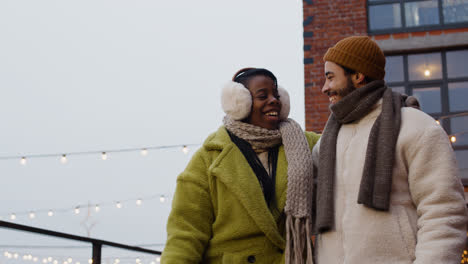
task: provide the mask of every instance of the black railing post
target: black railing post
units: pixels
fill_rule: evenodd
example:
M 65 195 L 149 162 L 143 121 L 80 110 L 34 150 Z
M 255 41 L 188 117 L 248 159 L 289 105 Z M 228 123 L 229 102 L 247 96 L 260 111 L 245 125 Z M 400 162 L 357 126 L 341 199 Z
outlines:
M 101 253 L 102 245 L 98 243 L 93 243 L 92 258 L 92 264 L 101 264 Z

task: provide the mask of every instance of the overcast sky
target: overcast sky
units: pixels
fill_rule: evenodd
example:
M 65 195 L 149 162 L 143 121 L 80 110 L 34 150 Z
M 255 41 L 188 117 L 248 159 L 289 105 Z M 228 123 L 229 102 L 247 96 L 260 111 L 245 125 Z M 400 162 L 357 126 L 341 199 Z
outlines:
M 269 68 L 291 95 L 291 116 L 304 127 L 304 96 L 302 20 L 302 2 L 278 0 L 201 0 L 197 1 L 97 0 L 66 1 L 62 0 L 0 0 L 0 118 L 1 122 L 0 157 L 27 156 L 33 154 L 64 153 L 200 143 L 221 125 L 223 114 L 220 104 L 220 89 L 239 68 L 249 66 Z M 144 157 L 138 152 L 110 153 L 106 162 L 97 155 L 68 156 L 67 164 L 60 164 L 59 156 L 46 158 L 28 158 L 26 165 L 21 165 L 19 159 L 0 160 L 1 185 L 0 198 L 0 216 L 8 222 L 10 213 L 18 214 L 14 222 L 85 236 L 87 232 L 84 226 L 96 223 L 91 230 L 91 237 L 133 245 L 164 244 L 166 237 L 165 225 L 177 176 L 184 168 L 197 146 L 184 155 L 180 149 L 152 150 Z M 82 254 L 69 249 L 35 249 L 1 247 L 7 245 L 63 245 L 67 242 L 13 232 L 0 229 L 0 263 L 8 263 L 3 252 L 33 252 L 38 255 L 66 253 L 77 257 Z M 90 220 L 83 224 L 86 214 L 83 209 L 76 216 L 71 208 L 86 203 L 101 203 L 101 212 L 92 212 Z M 30 219 L 24 212 L 68 207 L 66 212 L 57 212 L 51 218 L 43 212 Z M 116 209 L 114 202 L 125 200 L 122 209 Z M 165 195 L 169 200 L 161 204 L 159 195 Z M 144 203 L 137 207 L 135 201 L 141 197 Z M 156 199 L 144 200 L 152 195 Z

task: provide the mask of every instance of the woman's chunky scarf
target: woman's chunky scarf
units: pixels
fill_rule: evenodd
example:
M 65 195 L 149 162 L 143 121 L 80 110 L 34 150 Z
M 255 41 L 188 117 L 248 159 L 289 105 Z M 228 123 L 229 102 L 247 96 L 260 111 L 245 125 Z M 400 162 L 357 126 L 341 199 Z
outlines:
M 225 128 L 238 137 L 243 139 L 250 143 L 254 148 L 260 149 L 269 148 L 277 145 L 282 142 L 284 146 L 285 153 L 288 164 L 288 175 L 287 198 L 285 207 L 286 221 L 286 250 L 285 252 L 286 264 L 312 264 L 313 262 L 311 234 L 312 222 L 312 214 L 313 168 L 312 156 L 308 142 L 303 130 L 298 123 L 291 119 L 280 122 L 279 130 L 269 130 L 242 122 L 233 120 L 226 115 L 224 122 Z

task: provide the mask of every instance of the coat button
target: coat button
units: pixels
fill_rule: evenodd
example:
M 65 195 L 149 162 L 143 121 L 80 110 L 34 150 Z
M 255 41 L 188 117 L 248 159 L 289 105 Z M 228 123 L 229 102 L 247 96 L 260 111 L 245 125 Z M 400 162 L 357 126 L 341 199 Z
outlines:
M 256 259 L 254 255 L 251 255 L 247 257 L 247 261 L 250 263 L 255 263 Z

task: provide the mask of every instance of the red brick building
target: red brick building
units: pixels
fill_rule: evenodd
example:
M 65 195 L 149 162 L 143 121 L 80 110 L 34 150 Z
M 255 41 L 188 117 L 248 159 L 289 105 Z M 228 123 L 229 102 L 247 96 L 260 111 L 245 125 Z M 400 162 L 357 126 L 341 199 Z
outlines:
M 450 136 L 455 136 L 456 140 L 453 145 L 459 164 L 461 177 L 466 187 L 468 183 L 468 0 L 334 0 L 305 0 L 303 4 L 305 101 L 306 119 L 306 130 L 322 132 L 329 114 L 327 97 L 321 93 L 321 88 L 325 80 L 324 75 L 322 58 L 327 49 L 343 38 L 352 35 L 367 35 L 372 37 L 383 50 L 387 59 L 386 78 L 387 85 L 395 90 L 417 97 L 422 105 L 422 110 L 438 120 Z

